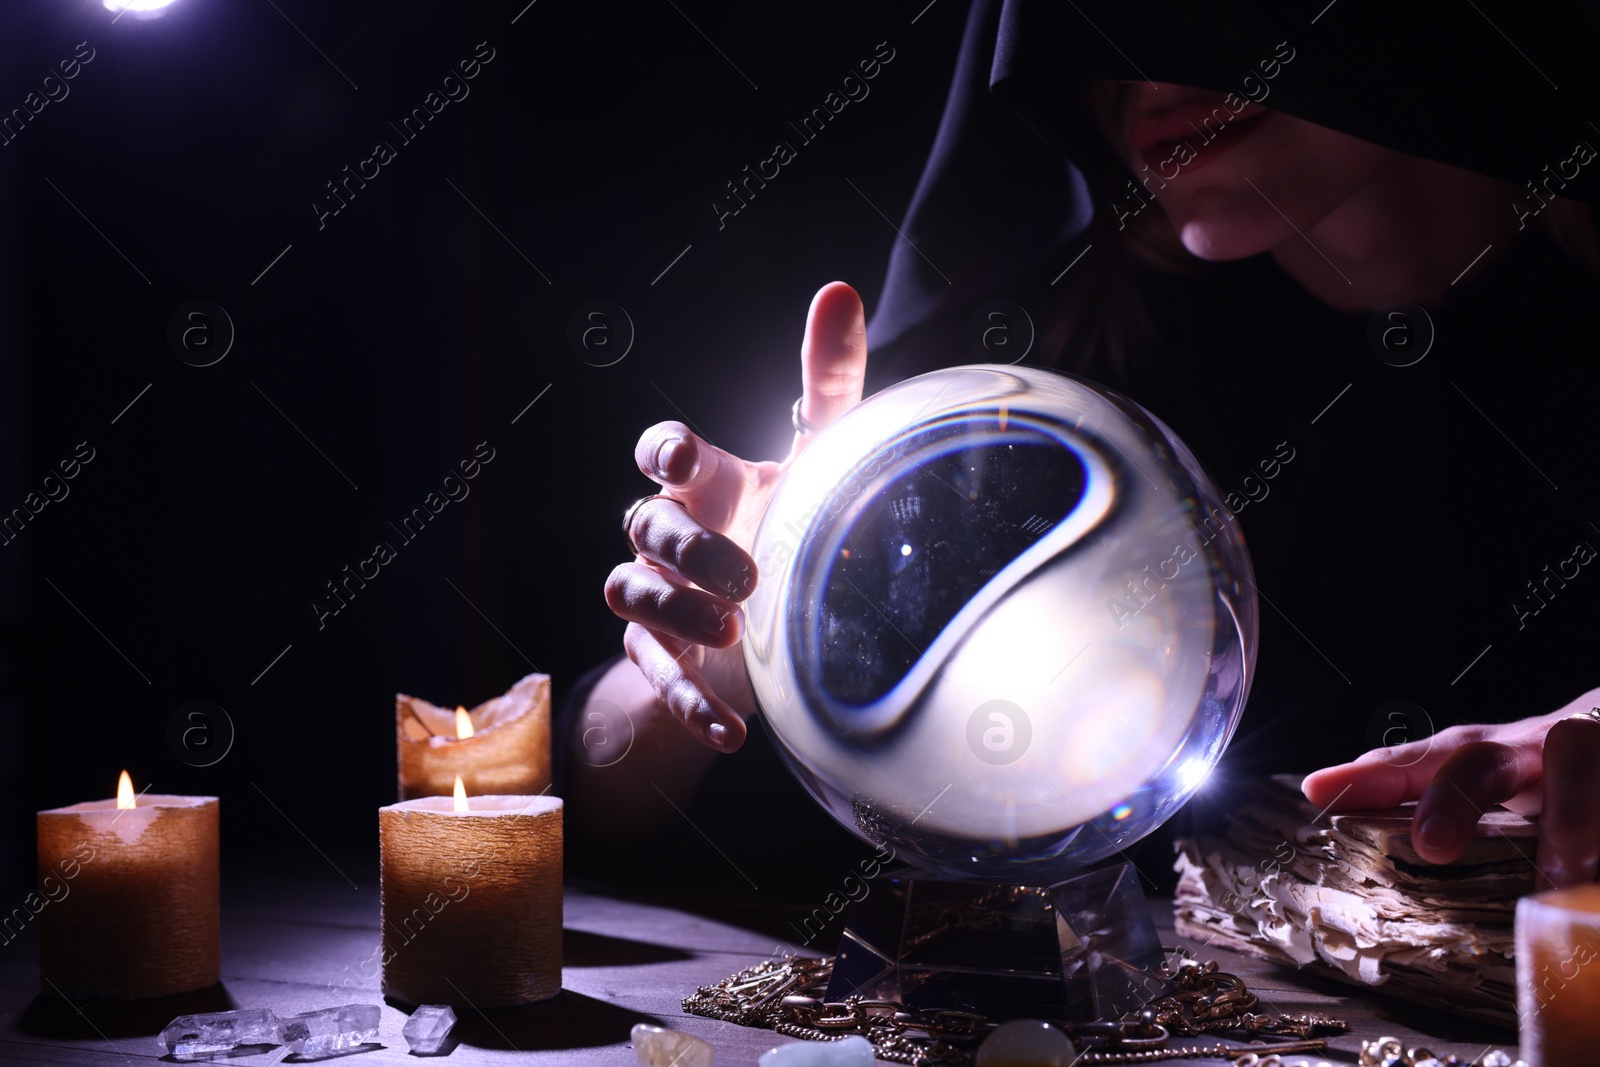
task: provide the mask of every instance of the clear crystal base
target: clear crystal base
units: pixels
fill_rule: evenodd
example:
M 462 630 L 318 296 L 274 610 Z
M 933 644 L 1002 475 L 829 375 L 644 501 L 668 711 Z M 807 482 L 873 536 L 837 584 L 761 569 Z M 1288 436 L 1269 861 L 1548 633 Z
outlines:
M 826 999 L 833 1002 L 849 996 L 899 1001 L 912 1010 L 946 1008 L 977 1012 L 997 1020 L 1026 1017 L 1084 1022 L 1118 1018 L 1173 990 L 1158 973 L 1164 955 L 1135 868 L 1128 862 L 1098 868 L 1046 887 L 925 880 L 906 870 L 871 880 L 869 893 L 849 907 Z

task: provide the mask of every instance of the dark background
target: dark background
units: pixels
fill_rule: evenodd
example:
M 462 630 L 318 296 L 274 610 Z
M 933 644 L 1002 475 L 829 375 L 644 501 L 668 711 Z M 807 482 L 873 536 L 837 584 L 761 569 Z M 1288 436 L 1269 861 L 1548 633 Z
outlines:
M 603 605 L 602 581 L 624 554 L 618 518 L 651 484 L 633 468 L 632 445 L 648 424 L 677 418 L 739 456 L 778 457 L 788 446 L 804 309 L 820 284 L 855 283 L 870 311 L 943 108 L 966 8 L 955 0 L 738 6 L 717 1 L 304 4 L 303 0 L 177 0 L 160 19 L 117 18 L 91 0 L 26 0 L 0 13 L 0 118 L 86 43 L 95 58 L 0 151 L 0 518 L 11 513 L 85 441 L 95 457 L 0 553 L 0 886 L 32 880 L 33 811 L 109 795 L 124 766 L 142 789 L 223 797 L 225 873 L 278 869 L 372 885 L 375 807 L 395 800 L 393 694 L 473 706 L 535 670 L 552 675 L 558 704 L 585 671 L 619 650 L 622 626 Z M 1425 363 L 1398 367 L 1371 348 L 1368 313 L 1333 313 L 1261 256 L 1155 282 L 1150 307 L 1197 358 L 1115 383 L 1167 421 L 1229 490 L 1286 440 L 1299 455 L 1265 502 L 1241 509 L 1263 602 L 1259 668 L 1239 735 L 1205 794 L 1131 853 L 1147 880 L 1170 877 L 1170 834 L 1227 811 L 1227 779 L 1325 764 L 1455 723 L 1504 721 L 1554 710 L 1590 687 L 1600 584 L 1579 582 L 1525 628 L 1514 607 L 1527 582 L 1600 527 L 1591 425 L 1600 369 L 1590 356 L 1599 279 L 1531 231 L 1476 267 L 1434 316 L 1438 341 Z M 686 889 L 690 873 L 710 898 L 820 898 L 862 850 L 763 755 L 759 725 L 749 751 L 719 763 L 713 788 L 649 857 L 569 840 L 570 870 L 591 862 L 635 890 Z M 1340 101 L 1371 67 L 1407 91 L 1378 96 L 1385 122 L 1459 145 L 1497 134 L 1475 108 L 1482 92 L 1504 91 L 1538 117 L 1560 96 L 1589 101 L 1578 67 L 1547 61 L 1559 95 L 1475 13 L 1455 12 L 1440 33 L 1477 33 L 1457 51 L 1415 49 L 1385 67 L 1363 49 L 1387 14 L 1348 2 L 1313 35 L 1304 26 L 1306 85 Z M 1078 252 L 1067 246 L 1030 290 L 989 274 L 963 241 L 1028 204 L 993 198 L 931 254 L 958 280 L 992 281 L 1046 322 L 1049 282 Z M 167 338 L 174 310 L 197 299 L 224 307 L 238 333 L 226 357 L 208 368 L 185 364 Z M 227 757 L 204 769 L 186 764 L 166 736 L 175 711 L 196 699 L 224 708 L 237 733 Z M 567 338 L 574 311 L 596 299 L 624 307 L 637 336 L 614 366 L 587 364 Z M 960 343 L 968 308 L 948 307 L 868 376 L 974 358 Z M 883 41 L 895 57 L 811 144 L 790 129 Z M 494 57 L 410 144 L 392 129 L 483 43 Z M 485 442 L 494 458 L 412 542 L 393 529 Z M 799 155 L 720 228 L 714 203 L 781 138 Z M 321 226 L 314 206 L 382 140 L 397 156 Z M 399 551 L 336 615 L 312 607 L 382 540 Z M 1529 127 L 1496 175 L 1514 182 L 1571 149 Z M 1565 24 L 1494 10 L 1541 61 Z M 1103 269 L 1107 242 L 1073 276 Z
M 776 455 L 787 446 L 800 332 L 811 293 L 835 277 L 853 282 L 871 307 L 894 236 L 937 124 L 964 14 L 963 5 L 913 3 L 740 5 L 721 3 L 344 2 L 179 0 L 158 19 L 119 18 L 88 0 L 18 0 L 0 14 L 0 107 L 9 113 L 85 40 L 95 56 L 0 154 L 0 511 L 10 511 L 85 440 L 96 458 L 0 552 L 0 874 L 7 885 L 32 879 L 32 811 L 109 795 L 124 766 L 142 789 L 223 797 L 225 865 L 259 856 L 336 878 L 312 850 L 372 849 L 375 807 L 394 800 L 393 694 L 473 705 L 537 668 L 554 676 L 558 701 L 581 672 L 618 649 L 621 629 L 601 600 L 602 579 L 623 554 L 617 517 L 649 484 L 632 468 L 631 445 L 645 425 L 678 417 L 740 455 Z M 856 102 L 722 230 L 710 205 L 746 163 L 753 165 L 882 40 L 897 54 Z M 565 340 L 569 315 L 591 298 L 623 305 L 638 335 L 625 360 L 603 369 L 582 363 Z M 213 367 L 187 366 L 167 344 L 168 317 L 196 298 L 223 306 L 237 329 L 232 351 Z M 168 717 L 190 699 L 219 704 L 237 729 L 232 751 L 212 767 L 188 767 L 167 744 Z M 485 440 L 494 461 L 409 545 L 390 530 Z M 484 40 L 495 57 L 411 144 L 390 130 Z M 311 603 L 384 539 L 399 556 L 321 628 Z M 382 139 L 398 155 L 320 230 L 312 204 Z

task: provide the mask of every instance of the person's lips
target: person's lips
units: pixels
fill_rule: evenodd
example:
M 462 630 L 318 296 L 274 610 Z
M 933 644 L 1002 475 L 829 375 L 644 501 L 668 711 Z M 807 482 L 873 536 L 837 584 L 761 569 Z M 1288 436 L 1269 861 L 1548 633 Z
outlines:
M 1235 115 L 1220 101 L 1214 103 L 1191 102 L 1177 105 L 1139 116 L 1128 129 L 1127 140 L 1130 149 L 1150 168 L 1157 169 L 1165 162 L 1169 172 L 1181 147 L 1186 144 L 1194 156 L 1190 161 L 1176 164 L 1185 172 L 1203 167 L 1243 141 L 1259 126 L 1268 109 L 1249 102 Z M 1159 171 L 1169 178 L 1175 174 Z

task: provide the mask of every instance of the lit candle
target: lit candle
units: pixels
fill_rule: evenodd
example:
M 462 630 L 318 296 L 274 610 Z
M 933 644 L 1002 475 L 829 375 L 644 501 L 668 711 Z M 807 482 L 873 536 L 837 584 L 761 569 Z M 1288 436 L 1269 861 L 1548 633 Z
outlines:
M 384 994 L 406 1003 L 482 1008 L 532 1002 L 554 996 L 561 988 L 563 802 L 550 796 L 469 796 L 459 776 L 453 784 L 453 795 L 406 800 L 380 809 L 382 966 Z
M 548 675 L 530 674 L 503 695 L 471 709 L 439 707 L 421 699 L 397 693 L 396 700 L 400 799 L 405 800 L 429 796 L 449 796 L 454 779 L 461 776 L 472 795 L 536 795 L 550 786 L 550 680 Z
M 147 794 L 136 797 L 127 771 L 122 772 L 117 798 L 83 803 L 37 813 L 39 886 L 40 962 L 45 989 L 73 998 L 142 998 L 187 992 L 211 986 L 220 981 L 219 804 L 218 798 Z
M 1591 1062 L 1600 1043 L 1600 929 L 1600 885 L 1586 884 L 1523 898 L 1518 901 L 1515 924 L 1515 946 L 1521 1055 L 1529 1067 L 1540 1067 Z

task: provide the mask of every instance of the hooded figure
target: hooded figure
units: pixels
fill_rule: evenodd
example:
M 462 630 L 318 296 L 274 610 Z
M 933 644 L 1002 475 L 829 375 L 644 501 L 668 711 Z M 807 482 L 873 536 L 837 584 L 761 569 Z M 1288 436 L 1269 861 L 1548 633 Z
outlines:
M 1025 0 L 976 0 L 970 12 L 943 120 L 896 245 L 868 338 L 878 352 L 950 312 L 1040 270 L 1050 279 L 1073 258 L 1096 215 L 1127 213 L 1130 180 L 1081 105 L 1081 89 L 1088 81 L 1151 81 L 1203 88 L 1277 110 L 1382 146 L 1504 180 L 1519 188 L 1507 212 L 1530 221 L 1553 195 L 1590 202 L 1600 188 L 1600 167 L 1588 166 L 1582 146 L 1600 147 L 1595 47 L 1600 43 L 1600 8 L 1590 5 L 1487 6 L 1428 3 L 1395 6 L 1360 0 L 1335 0 L 1319 11 L 1263 2 L 1228 5 L 1226 9 L 1181 4 L 1055 3 Z M 1215 128 L 1206 123 L 1192 141 L 1200 147 Z
M 942 365 L 1026 360 L 1084 374 L 1132 397 L 1171 425 L 1206 465 L 1240 523 L 1255 562 L 1263 611 L 1258 676 L 1226 769 L 1232 774 L 1308 770 L 1461 723 L 1506 721 L 1552 711 L 1600 682 L 1594 646 L 1600 609 L 1600 573 L 1586 574 L 1600 542 L 1600 481 L 1589 426 L 1600 383 L 1589 333 L 1600 287 L 1587 202 L 1600 188 L 1592 10 L 1432 4 L 1390 6 L 1353 0 L 1297 7 L 1266 3 L 1211 6 L 981 0 L 973 5 L 941 128 L 907 214 L 869 330 L 869 389 Z M 1262 106 L 1370 143 L 1504 182 L 1504 235 L 1462 269 L 1443 297 L 1420 307 L 1329 307 L 1263 254 L 1207 263 L 1178 247 L 1158 194 L 1215 140 L 1246 138 Z M 1121 116 L 1095 113 L 1093 83 L 1150 87 L 1156 108 L 1186 85 L 1223 95 L 1216 109 L 1130 167 L 1102 133 Z M 983 343 L 973 318 L 1003 323 L 1001 346 Z M 1317 220 L 1285 216 L 1301 242 Z
M 1316 769 L 1376 748 L 1418 743 L 1454 723 L 1507 723 L 1559 711 L 1586 692 L 1600 704 L 1600 659 L 1593 654 L 1600 610 L 1600 468 L 1589 432 L 1600 384 L 1590 333 L 1600 291 L 1600 254 L 1587 201 L 1600 189 L 1594 24 L 1588 11 L 1501 7 L 1486 0 L 1383 8 L 1362 0 L 1320 0 L 1299 10 L 1263 2 L 1228 7 L 1076 0 L 975 0 L 939 132 L 901 230 L 868 334 L 867 391 L 941 366 L 1026 360 L 1085 375 L 1141 403 L 1175 431 L 1208 469 L 1251 552 L 1260 602 L 1261 642 L 1249 703 L 1219 778 Z M 1517 725 L 1514 789 L 1489 771 L 1450 791 L 1440 778 L 1419 807 L 1495 803 L 1520 790 L 1538 799 L 1544 732 Z M 732 803 L 772 785 L 769 761 L 744 760 L 717 767 Z M 1170 828 L 1130 850 L 1142 874 L 1159 883 L 1170 864 Z M 1432 856 L 1463 846 L 1477 815 L 1452 810 Z M 1406 749 L 1392 771 L 1427 783 L 1438 761 Z M 1218 798 L 1211 787 L 1173 820 L 1181 833 Z M 1563 813 L 1600 840 L 1600 800 L 1593 812 Z M 1380 808 L 1404 798 L 1363 788 L 1350 795 Z M 1600 753 L 1600 716 L 1586 724 L 1583 751 Z M 1452 760 L 1465 751 L 1460 734 L 1436 742 Z

